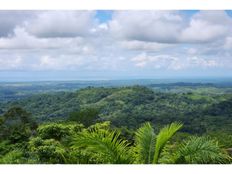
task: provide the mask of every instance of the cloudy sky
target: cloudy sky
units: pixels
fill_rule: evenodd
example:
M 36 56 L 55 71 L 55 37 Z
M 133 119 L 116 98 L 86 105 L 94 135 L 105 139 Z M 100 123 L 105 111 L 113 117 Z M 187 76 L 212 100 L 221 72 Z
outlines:
M 9 80 L 50 80 L 93 79 L 119 79 L 142 78 L 208 77 L 232 77 L 232 11 L 0 11 L 0 81 Z

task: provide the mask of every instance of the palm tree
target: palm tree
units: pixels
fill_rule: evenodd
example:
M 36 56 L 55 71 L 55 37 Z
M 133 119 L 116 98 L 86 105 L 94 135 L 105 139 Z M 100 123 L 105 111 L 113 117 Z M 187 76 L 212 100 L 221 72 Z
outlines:
M 84 148 L 87 152 L 92 152 L 93 155 L 94 153 L 96 158 L 97 157 L 100 162 L 100 163 L 121 164 L 127 164 L 132 162 L 132 158 L 131 158 L 129 145 L 128 141 L 124 140 L 119 137 L 120 133 L 116 131 L 111 131 L 107 129 L 106 130 L 102 129 L 92 129 L 90 130 L 86 130 L 76 135 L 73 140 L 72 145 L 73 148 L 82 149 Z
M 134 151 L 136 154 L 135 159 L 136 157 L 136 163 L 148 164 L 153 162 L 155 150 L 155 140 L 156 136 L 154 132 L 154 130 L 150 124 L 151 123 L 144 123 L 144 125 L 138 129 L 135 133 L 135 146 Z
M 89 152 L 93 152 L 93 154 L 98 154 L 98 157 L 103 157 L 103 163 L 112 163 L 116 164 L 131 163 L 136 163 L 136 161 L 139 163 L 157 163 L 160 155 L 167 142 L 175 133 L 177 131 L 183 126 L 179 123 L 173 123 L 161 129 L 160 133 L 156 137 L 152 127 L 150 123 L 146 123 L 136 131 L 135 142 L 136 140 L 136 146 L 132 148 L 128 142 L 128 141 L 124 140 L 120 138 L 120 133 L 116 131 L 112 131 L 108 129 L 94 129 L 86 130 L 76 135 L 73 140 L 72 147 L 78 149 L 83 148 Z M 135 161 L 133 157 L 131 152 L 135 150 L 139 154 L 135 156 L 137 157 Z
M 93 156 L 98 158 L 99 163 L 122 164 L 128 164 L 133 163 L 142 164 L 175 163 L 188 163 L 192 164 L 205 163 L 225 163 L 229 158 L 227 154 L 223 151 L 221 149 L 216 141 L 203 137 L 191 137 L 182 143 L 178 146 L 174 147 L 175 152 L 170 153 L 170 149 L 168 145 L 168 142 L 178 130 L 180 130 L 183 125 L 175 122 L 162 128 L 158 134 L 156 135 L 150 123 L 144 123 L 135 133 L 135 144 L 131 145 L 128 141 L 120 138 L 120 133 L 116 131 L 112 131 L 108 128 L 101 129 L 97 128 L 88 129 L 84 131 L 77 134 L 73 140 L 72 145 L 74 149 L 82 150 L 86 150 L 86 152 L 91 152 Z
M 161 153 L 165 147 L 167 143 L 178 130 L 182 127 L 182 123 L 173 123 L 162 128 L 157 136 L 155 135 L 154 130 L 151 125 L 150 123 L 145 123 L 142 127 L 137 130 L 135 134 L 135 150 L 138 154 L 137 157 L 138 163 L 149 164 L 153 163 L 157 164 Z
M 217 141 L 213 140 L 208 137 L 199 137 L 194 136 L 190 137 L 182 143 L 180 145 L 177 149 L 175 154 L 175 158 L 174 163 L 178 163 L 185 164 L 183 163 L 192 164 L 201 164 L 226 163 L 230 161 L 231 159 L 227 153 L 221 149 Z

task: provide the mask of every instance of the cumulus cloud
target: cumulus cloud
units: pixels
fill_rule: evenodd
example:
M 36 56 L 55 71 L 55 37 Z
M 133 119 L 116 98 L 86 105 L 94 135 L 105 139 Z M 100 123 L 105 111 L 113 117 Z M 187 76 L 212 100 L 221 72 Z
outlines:
M 150 72 L 157 71 L 171 71 L 176 72 L 192 70 L 200 69 L 228 68 L 232 68 L 232 31 L 232 19 L 225 11 L 199 11 L 191 15 L 186 15 L 186 12 L 172 11 L 114 11 L 111 18 L 104 20 L 99 20 L 96 15 L 96 11 L 0 11 L 0 22 L 5 25 L 0 25 L 0 70 L 22 70 L 22 69 L 43 71 L 44 70 L 63 70 L 67 71 L 72 70 L 98 72 L 96 71 L 133 72 L 140 71 L 144 74 L 148 69 Z
M 6 37 L 10 34 L 12 33 L 16 26 L 19 26 L 23 24 L 25 20 L 26 21 L 29 20 L 35 17 L 37 13 L 37 11 L 12 11 L 4 10 L 0 10 L 0 37 Z
M 85 43 L 83 39 L 79 37 L 67 38 L 37 38 L 37 37 L 26 32 L 24 28 L 19 28 L 19 27 L 14 29 L 13 34 L 9 37 L 4 38 L 0 38 L 0 49 L 26 49 L 24 50 L 33 49 L 62 49 L 69 50 L 73 52 L 78 52 L 87 53 L 92 51 L 92 47 Z
M 189 20 L 186 17 L 175 11 L 120 11 L 115 13 L 112 20 L 108 23 L 114 35 L 122 39 L 127 40 L 133 40 L 149 42 L 168 43 L 201 43 L 215 41 L 216 39 L 220 39 L 225 36 L 232 32 L 232 20 L 225 11 L 201 11 L 196 14 Z
M 193 16 L 189 23 L 189 26 L 183 29 L 179 40 L 182 42 L 193 42 L 197 43 L 202 42 L 206 42 L 215 41 L 216 39 L 220 39 L 228 34 L 232 31 L 231 24 L 232 26 L 232 19 L 223 11 L 202 11 Z
M 215 67 L 220 66 L 220 64 L 215 60 L 210 59 L 206 59 L 199 57 L 195 56 L 193 57 L 189 57 L 185 59 L 184 59 L 180 57 L 175 57 L 171 55 L 149 55 L 146 53 L 142 53 L 132 58 L 131 59 L 135 66 L 141 68 L 145 68 L 147 67 L 157 69 L 177 70 L 180 70 L 188 68 L 197 68 L 202 67 L 200 68 Z
M 29 33 L 30 33 L 39 37 L 70 37 L 83 36 L 87 36 L 95 26 L 96 20 L 94 20 L 95 11 L 46 11 L 44 12 L 38 13 L 37 17 L 34 19 L 25 22 L 25 27 Z
M 177 12 L 173 11 L 118 11 L 114 13 L 112 20 L 108 23 L 113 34 L 121 38 L 128 40 L 151 41 L 165 43 L 172 43 L 178 41 L 178 34 L 180 31 L 182 26 L 181 24 L 183 20 L 181 16 Z

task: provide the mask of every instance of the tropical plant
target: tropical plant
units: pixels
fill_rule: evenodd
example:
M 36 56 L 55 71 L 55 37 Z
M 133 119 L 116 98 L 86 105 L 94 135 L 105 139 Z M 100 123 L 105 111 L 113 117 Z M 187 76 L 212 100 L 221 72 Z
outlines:
M 72 146 L 72 148 L 76 149 L 80 149 L 84 150 L 84 149 L 88 152 L 92 152 L 93 158 L 95 158 L 96 162 L 101 163 L 122 164 L 127 164 L 132 162 L 131 156 L 129 152 L 130 150 L 128 141 L 124 140 L 120 138 L 120 133 L 117 131 L 112 131 L 109 129 L 104 129 L 98 128 L 102 126 L 98 125 L 98 127 L 93 127 L 77 134 L 73 139 Z
M 37 132 L 38 136 L 39 136 L 43 139 L 53 139 L 58 140 L 60 141 L 61 139 L 74 134 L 77 132 L 81 131 L 84 126 L 82 124 L 78 124 L 74 122 L 75 123 L 70 122 L 66 122 L 64 123 L 47 123 L 43 124 L 38 127 Z
M 182 127 L 182 123 L 172 123 L 168 125 L 161 129 L 158 135 L 155 135 L 154 130 L 151 125 L 150 123 L 145 123 L 142 127 L 137 130 L 135 134 L 135 150 L 138 153 L 137 158 L 139 163 L 143 163 L 148 164 L 152 163 L 157 164 L 160 156 L 167 143 L 178 130 Z
M 84 108 L 79 111 L 72 112 L 69 117 L 69 120 L 72 121 L 76 121 L 78 123 L 84 124 L 85 126 L 89 126 L 95 123 L 95 122 L 98 118 L 99 112 L 99 110 L 95 108 Z
M 30 136 L 31 136 L 33 131 L 37 128 L 37 123 L 36 123 L 31 115 L 31 114 L 19 107 L 11 107 L 2 117 L 0 123 L 0 140 L 10 140 L 12 144 L 18 143 L 20 142 L 27 141 Z
M 139 163 L 148 164 L 153 162 L 155 150 L 155 138 L 156 136 L 152 127 L 150 123 L 144 123 L 144 125 L 135 132 L 135 151 L 137 155 L 134 157 L 138 160 L 135 162 Z
M 227 163 L 230 159 L 229 155 L 224 151 L 221 149 L 217 141 L 213 140 L 208 137 L 199 137 L 193 136 L 191 137 L 190 137 L 182 143 L 180 145 L 176 150 L 174 163 L 189 164 L 200 164 Z
M 90 156 L 85 156 L 87 159 L 88 157 L 95 158 L 95 163 L 104 163 L 119 164 L 128 163 L 147 164 L 170 163 L 179 163 L 183 164 L 187 163 L 191 164 L 214 163 L 224 163 L 228 162 L 229 158 L 228 154 L 220 148 L 217 142 L 206 137 L 197 137 L 193 136 L 188 139 L 184 141 L 180 145 L 172 144 L 168 143 L 177 131 L 180 130 L 183 125 L 180 123 L 175 122 L 168 125 L 161 129 L 159 133 L 156 135 L 153 128 L 150 123 L 144 123 L 135 133 L 135 142 L 134 146 L 130 144 L 124 139 L 120 138 L 120 132 L 116 131 L 109 130 L 109 123 L 98 124 L 94 125 L 87 129 L 77 134 L 74 138 L 72 143 L 72 147 L 88 154 Z
M 23 156 L 23 151 L 19 149 L 15 149 L 15 150 L 9 152 L 4 155 L 4 156 L 0 158 L 0 164 L 21 164 L 26 162 L 26 160 Z
M 34 159 L 36 161 L 40 163 L 46 163 L 50 164 L 59 163 L 61 164 L 66 163 L 66 157 L 65 159 L 66 152 L 65 148 L 63 146 L 60 142 L 53 139 L 48 139 L 44 140 L 39 137 L 35 137 L 37 138 L 32 138 L 29 142 L 29 150 L 31 154 L 31 155 Z
M 180 123 L 171 123 L 171 124 L 166 126 L 160 130 L 159 134 L 157 136 L 156 141 L 155 154 L 154 158 L 153 163 L 158 163 L 158 158 L 159 160 L 160 155 L 164 148 L 167 143 L 178 130 L 182 128 L 183 125 Z
M 131 163 L 158 163 L 158 159 L 163 149 L 168 141 L 183 125 L 179 123 L 173 123 L 161 129 L 160 133 L 156 136 L 152 127 L 149 123 L 145 123 L 142 127 L 137 130 L 135 134 L 135 147 L 131 146 L 127 141 L 120 138 L 120 132 L 116 131 L 111 131 L 108 127 L 107 129 L 103 129 L 97 127 L 93 127 L 80 133 L 75 136 L 72 143 L 72 147 L 78 149 L 82 148 L 89 152 L 93 152 L 93 154 L 97 154 L 98 159 L 102 163 L 112 163 L 116 164 Z

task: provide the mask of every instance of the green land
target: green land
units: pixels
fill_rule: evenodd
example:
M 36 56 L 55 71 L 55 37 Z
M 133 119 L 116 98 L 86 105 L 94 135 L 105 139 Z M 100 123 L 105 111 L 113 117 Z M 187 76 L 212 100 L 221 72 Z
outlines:
M 128 81 L 108 81 L 48 82 L 0 83 L 0 164 L 57 164 L 109 164 L 163 164 L 208 164 L 231 163 L 232 141 L 232 83 L 227 81 L 171 82 L 173 81 L 138 80 Z

